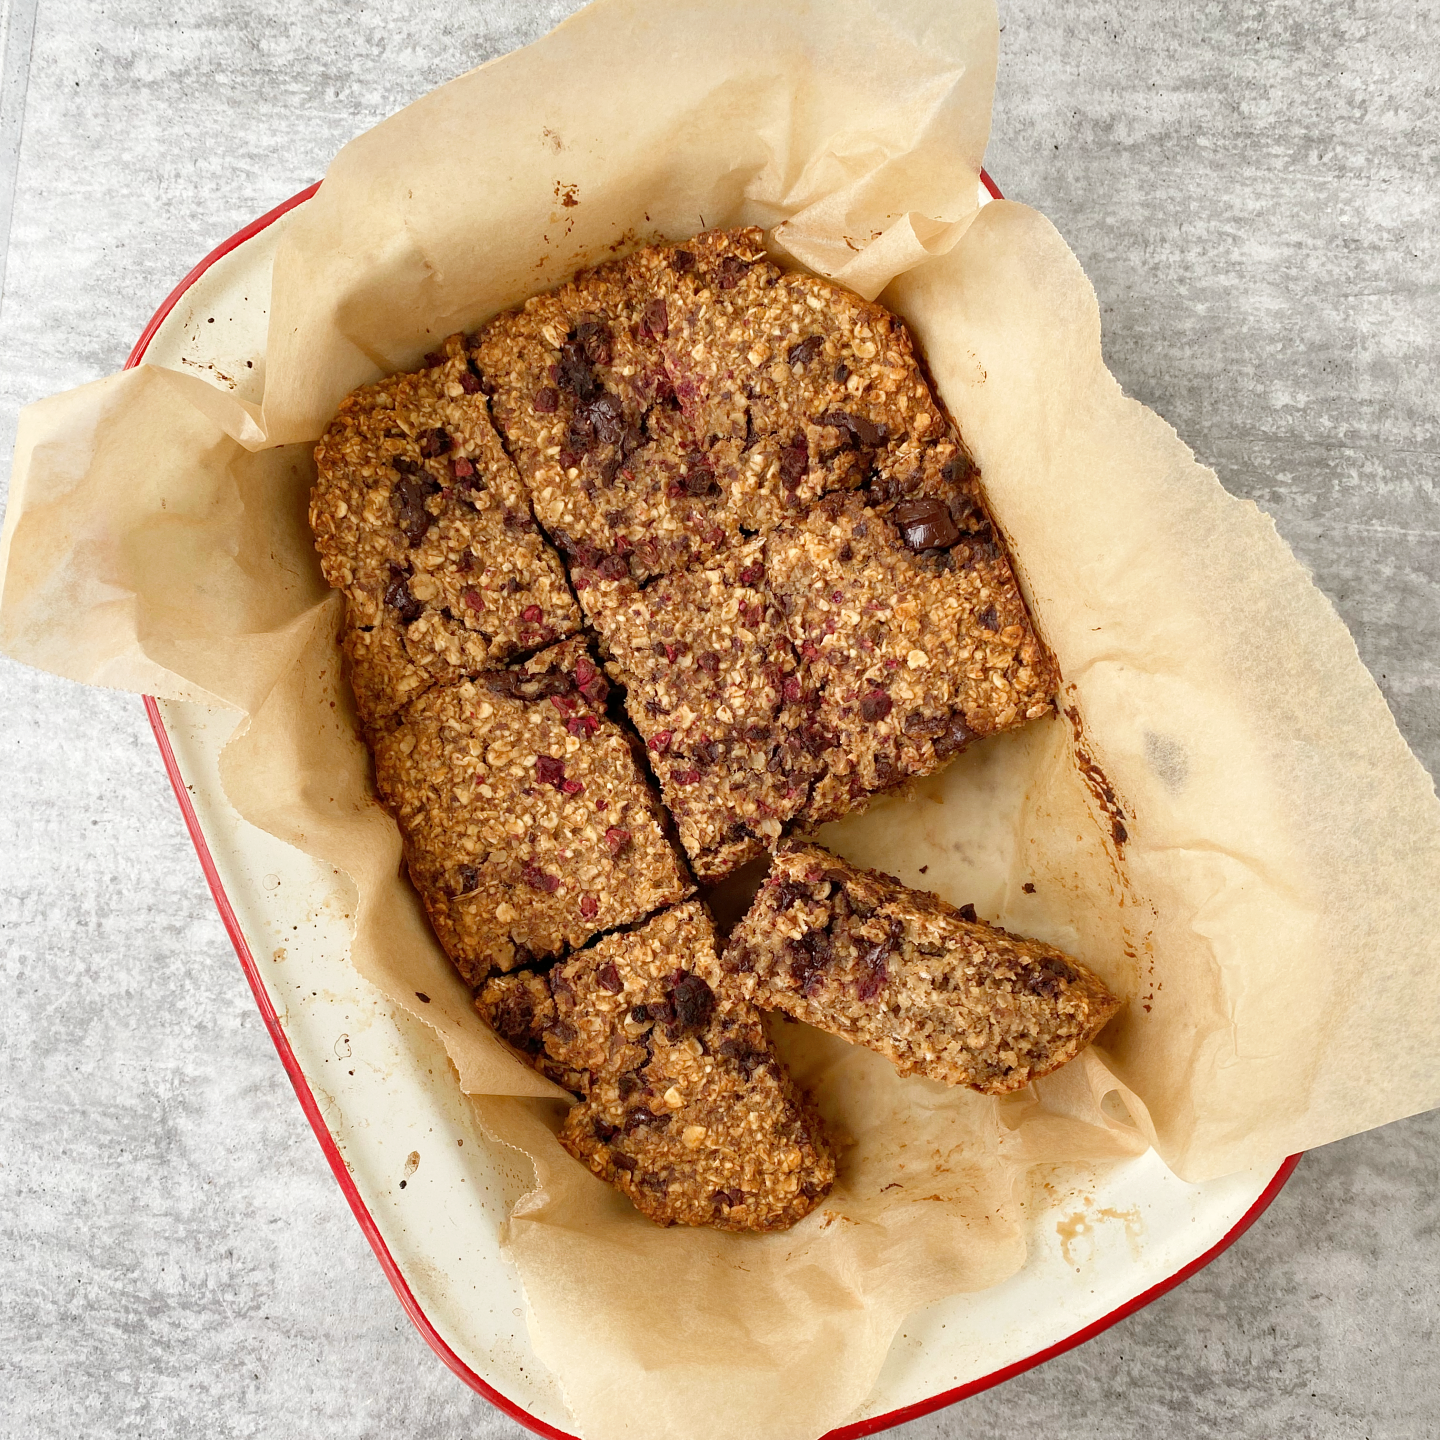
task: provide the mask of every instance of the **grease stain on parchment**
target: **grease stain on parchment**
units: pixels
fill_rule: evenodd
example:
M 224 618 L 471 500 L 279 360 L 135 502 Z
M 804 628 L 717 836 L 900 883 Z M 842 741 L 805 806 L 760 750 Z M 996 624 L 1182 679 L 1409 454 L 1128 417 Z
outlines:
M 1124 1226 L 1125 1239 L 1133 1259 L 1139 1260 L 1145 1226 L 1139 1206 L 1120 1210 L 1108 1207 L 1082 1208 L 1061 1218 L 1055 1225 L 1065 1263 L 1075 1270 L 1094 1259 L 1097 1243 L 1097 1232 L 1101 1224 L 1106 1221 L 1119 1222 Z

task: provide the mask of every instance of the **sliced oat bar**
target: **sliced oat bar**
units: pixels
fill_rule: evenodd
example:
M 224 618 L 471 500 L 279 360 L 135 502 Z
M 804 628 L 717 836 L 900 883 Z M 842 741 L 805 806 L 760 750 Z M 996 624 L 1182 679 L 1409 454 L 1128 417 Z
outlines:
M 663 815 L 621 729 L 604 716 L 607 682 L 579 639 L 562 643 L 519 665 L 425 693 L 373 740 L 378 789 L 400 823 L 408 866 L 442 945 L 470 985 L 478 985 L 492 969 L 508 970 L 535 956 L 554 955 L 681 899 L 693 889 L 663 826 Z
M 973 739 L 1022 724 L 1049 710 L 1059 680 L 1054 662 L 1035 634 L 1004 551 L 969 480 L 955 482 L 949 504 L 935 497 L 901 499 L 887 516 L 867 506 L 859 494 L 829 495 L 800 524 L 781 528 L 766 538 L 765 563 L 768 582 L 787 618 L 790 637 L 801 659 L 803 681 L 826 771 L 798 820 L 809 826 L 842 814 L 867 796 L 937 769 Z
M 601 1178 L 621 1189 L 644 1215 L 660 1224 L 705 1225 L 736 1232 L 787 1229 L 811 1210 L 833 1185 L 836 1166 L 819 1118 L 772 1053 L 759 1013 L 724 976 L 716 956 L 713 928 L 702 905 L 691 902 L 667 911 L 633 932 L 608 936 L 539 976 L 499 976 L 483 989 L 476 1006 L 499 1032 L 554 1076 L 569 1075 L 586 1098 L 569 1112 L 558 1136 L 563 1146 Z
M 918 362 L 909 333 L 897 316 L 828 280 L 780 269 L 766 254 L 760 229 L 706 232 L 681 245 L 640 251 L 628 261 L 653 310 L 663 305 L 666 322 L 662 344 L 667 370 L 693 432 L 711 462 L 736 524 L 759 531 L 802 513 L 822 495 L 879 481 L 886 498 L 925 488 L 959 449 Z
M 456 335 L 421 372 L 394 376 L 350 394 L 315 450 L 318 478 L 311 497 L 310 520 L 326 579 L 346 594 L 346 652 L 362 720 L 368 725 L 381 721 L 430 685 L 471 675 L 577 631 L 581 618 L 557 556 L 534 526 L 527 493 L 492 426 L 478 376 L 468 363 L 463 336 Z
M 783 843 L 751 909 L 732 935 L 723 957 L 724 970 L 760 1008 L 773 1008 L 886 1055 L 902 1075 L 914 1073 L 995 1095 L 1017 1090 L 1068 1062 L 1093 1041 L 1121 1004 L 1094 974 L 1064 952 L 983 923 L 927 893 L 910 890 L 889 876 L 856 868 L 819 847 L 794 841 Z
M 709 462 L 680 411 L 655 333 L 663 330 L 663 310 L 650 309 L 621 261 L 594 270 L 489 322 L 475 340 L 475 359 L 492 391 L 493 414 L 533 498 L 537 517 L 587 579 L 644 578 L 681 566 L 722 541 L 722 498 Z
M 643 590 L 627 581 L 598 592 L 590 614 L 601 635 L 611 672 L 625 685 L 627 711 L 646 743 L 650 761 L 697 878 L 716 880 L 769 847 L 804 803 L 816 764 L 806 747 L 798 668 L 780 613 L 766 589 L 762 538 L 717 553 L 704 563 L 656 580 Z

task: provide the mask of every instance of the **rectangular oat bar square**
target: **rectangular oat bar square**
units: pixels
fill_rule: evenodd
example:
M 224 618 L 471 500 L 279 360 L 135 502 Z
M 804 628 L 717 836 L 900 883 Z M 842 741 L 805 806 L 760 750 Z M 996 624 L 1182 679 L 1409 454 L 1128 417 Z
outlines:
M 860 494 L 837 494 L 820 501 L 801 523 L 780 528 L 766 538 L 765 563 L 769 586 L 787 617 L 788 633 L 801 661 L 805 702 L 812 706 L 817 747 L 825 769 L 797 823 L 812 826 L 837 817 L 872 795 L 936 770 L 974 739 L 1022 724 L 1048 711 L 1059 682 L 1055 664 L 1033 629 L 1004 551 L 970 481 L 955 488 L 948 506 L 939 498 L 910 496 L 895 503 L 888 514 L 867 506 Z
M 471 986 L 488 974 L 585 944 L 594 934 L 639 920 L 691 893 L 693 887 L 664 829 L 664 816 L 622 730 L 604 715 L 608 685 L 581 639 L 561 643 L 518 665 L 425 693 L 373 740 L 377 786 L 401 827 L 408 867 L 442 945 Z
M 492 979 L 477 998 L 477 1008 L 503 1036 L 554 1077 L 567 1077 L 585 1098 L 568 1113 L 559 1133 L 560 1143 L 599 1177 L 622 1190 L 645 1216 L 659 1224 L 703 1225 L 731 1231 L 771 1231 L 788 1229 L 812 1209 L 834 1184 L 835 1161 L 819 1117 L 776 1058 L 757 1010 L 724 975 L 717 960 L 713 927 L 702 905 L 692 901 L 655 917 L 633 932 L 607 936 L 543 974 L 509 975 Z
M 709 461 L 680 410 L 653 328 L 663 323 L 633 284 L 624 261 L 589 272 L 490 321 L 476 338 L 475 359 L 492 393 L 493 414 L 532 496 L 538 518 L 580 571 L 602 578 L 645 578 L 683 566 L 724 541 L 723 500 Z
M 535 528 L 527 494 L 490 421 L 478 376 L 469 365 L 463 337 L 456 335 L 419 372 L 393 376 L 348 395 L 315 450 L 318 477 L 311 497 L 310 520 L 326 579 L 346 595 L 346 652 L 361 718 L 368 725 L 377 724 L 430 685 L 477 673 L 578 631 L 581 618 L 558 557 Z
M 655 313 L 665 316 L 661 349 L 676 394 L 701 448 L 708 455 L 734 524 L 757 532 L 801 515 L 824 494 L 880 483 L 885 492 L 924 486 L 957 454 L 959 446 L 917 360 L 911 335 L 898 317 L 829 280 L 782 269 L 765 254 L 763 231 L 753 228 L 706 232 L 683 244 L 638 252 L 629 262 Z
M 804 803 L 817 764 L 806 747 L 798 668 L 782 616 L 765 585 L 764 540 L 757 537 L 641 588 L 628 581 L 595 588 L 591 611 L 612 675 L 625 686 L 627 712 L 646 743 L 650 761 L 694 871 L 702 882 L 717 880 L 769 847 Z
M 993 1095 L 1015 1091 L 1066 1063 L 1092 1042 L 1121 1004 L 1092 972 L 1058 949 L 993 927 L 925 892 L 909 890 L 890 876 L 858 869 L 817 846 L 790 841 L 778 848 L 770 874 L 724 950 L 723 970 L 758 1007 L 776 1010 L 884 1054 L 902 1075 L 916 1073 Z

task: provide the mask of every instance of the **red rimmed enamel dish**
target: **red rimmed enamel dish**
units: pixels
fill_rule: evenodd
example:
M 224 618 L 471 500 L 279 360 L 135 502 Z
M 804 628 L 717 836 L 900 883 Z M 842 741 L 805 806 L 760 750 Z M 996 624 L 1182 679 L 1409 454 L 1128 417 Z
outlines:
M 501 1254 L 498 1228 L 531 1179 L 483 1144 L 440 1043 L 427 1028 L 392 1011 L 347 964 L 347 916 L 334 871 L 245 823 L 227 804 L 219 782 L 218 757 L 236 722 L 232 712 L 146 698 L 149 718 L 208 883 L 272 1039 L 340 1187 L 403 1306 L 432 1348 L 460 1378 L 528 1428 L 551 1437 L 570 1436 L 572 1423 L 556 1382 L 530 1348 L 519 1277 Z M 1082 1172 L 1051 1183 L 1048 1206 L 1032 1217 L 1029 1260 L 1017 1275 L 990 1290 L 956 1297 L 913 1314 L 901 1328 L 874 1390 L 856 1417 L 826 1440 L 873 1434 L 993 1386 L 1088 1339 L 1188 1278 L 1234 1242 L 1278 1194 L 1299 1160 L 1194 1186 L 1178 1181 L 1152 1153 L 1097 1174 Z M 252 402 L 260 400 L 271 259 L 290 216 L 314 194 L 313 186 L 237 233 L 198 264 L 157 311 L 129 357 L 202 376 Z M 1000 195 L 986 175 L 981 201 Z

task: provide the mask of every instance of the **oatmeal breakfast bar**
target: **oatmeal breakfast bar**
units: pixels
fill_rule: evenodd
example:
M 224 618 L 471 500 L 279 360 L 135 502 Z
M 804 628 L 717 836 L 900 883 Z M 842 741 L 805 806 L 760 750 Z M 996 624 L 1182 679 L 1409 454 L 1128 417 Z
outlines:
M 628 262 L 616 262 L 587 273 L 490 321 L 475 339 L 475 361 L 492 393 L 492 412 L 532 496 L 537 517 L 570 558 L 577 589 L 604 579 L 645 578 L 680 567 L 724 541 L 723 500 L 710 464 L 681 411 L 655 335 L 663 321 L 631 283 Z
M 1072 957 L 1038 941 L 1018 937 L 974 919 L 973 909 L 958 910 L 933 895 L 907 889 L 892 877 L 856 868 L 817 846 L 791 841 L 779 846 L 770 874 L 723 952 L 725 975 L 761 1008 L 772 1008 L 886 1055 L 901 1074 L 916 1073 L 993 1095 L 1014 1091 L 1070 1061 L 1091 1042 L 1121 1005 L 1097 977 Z
M 665 912 L 632 932 L 608 936 L 541 974 L 496 976 L 481 992 L 476 1006 L 498 1031 L 555 1078 L 566 1077 L 585 1098 L 569 1112 L 558 1135 L 563 1146 L 602 1179 L 624 1191 L 643 1215 L 660 1224 L 705 1225 L 736 1232 L 787 1229 L 814 1208 L 835 1182 L 835 1163 L 819 1117 L 774 1056 L 758 1012 L 720 968 L 711 923 L 702 905 L 693 901 Z
M 808 749 L 798 667 L 781 615 L 765 585 L 764 540 L 756 537 L 686 570 L 656 580 L 645 589 L 626 581 L 599 592 L 591 610 L 611 672 L 625 684 L 627 712 L 646 743 L 649 759 L 696 876 L 703 882 L 721 877 L 769 847 L 805 802 L 816 764 Z
M 426 692 L 372 740 L 378 789 L 400 824 L 408 868 L 442 945 L 469 984 L 477 986 L 493 968 L 508 970 L 536 956 L 553 955 L 680 900 L 694 889 L 664 829 L 664 816 L 622 730 L 604 715 L 608 684 L 581 639 L 573 638 L 519 664 Z
M 704 232 L 681 245 L 650 247 L 625 261 L 654 314 L 665 316 L 659 341 L 675 392 L 698 443 L 708 455 L 735 522 L 748 531 L 762 531 L 802 512 L 826 493 L 874 484 L 882 501 L 927 490 L 960 449 L 918 362 L 907 330 L 897 316 L 829 280 L 782 269 L 766 254 L 763 232 L 755 228 Z
M 377 724 L 431 685 L 471 675 L 576 632 L 581 621 L 560 561 L 534 525 L 527 493 L 490 422 L 485 394 L 467 356 L 464 337 L 456 335 L 417 373 L 395 375 L 349 395 L 315 450 L 318 478 L 311 498 L 310 521 L 327 581 L 346 595 L 345 651 L 362 721 Z
M 1059 681 L 1054 662 L 1035 634 L 1005 553 L 981 505 L 972 477 L 955 476 L 948 499 L 920 496 L 900 500 L 887 515 L 867 505 L 859 494 L 832 494 L 815 505 L 803 522 L 771 532 L 764 547 L 767 582 L 787 620 L 790 639 L 801 659 L 803 696 L 813 708 L 813 735 L 824 769 L 796 823 L 807 828 L 845 813 L 869 796 L 939 768 L 975 738 L 1019 725 L 1048 711 Z

